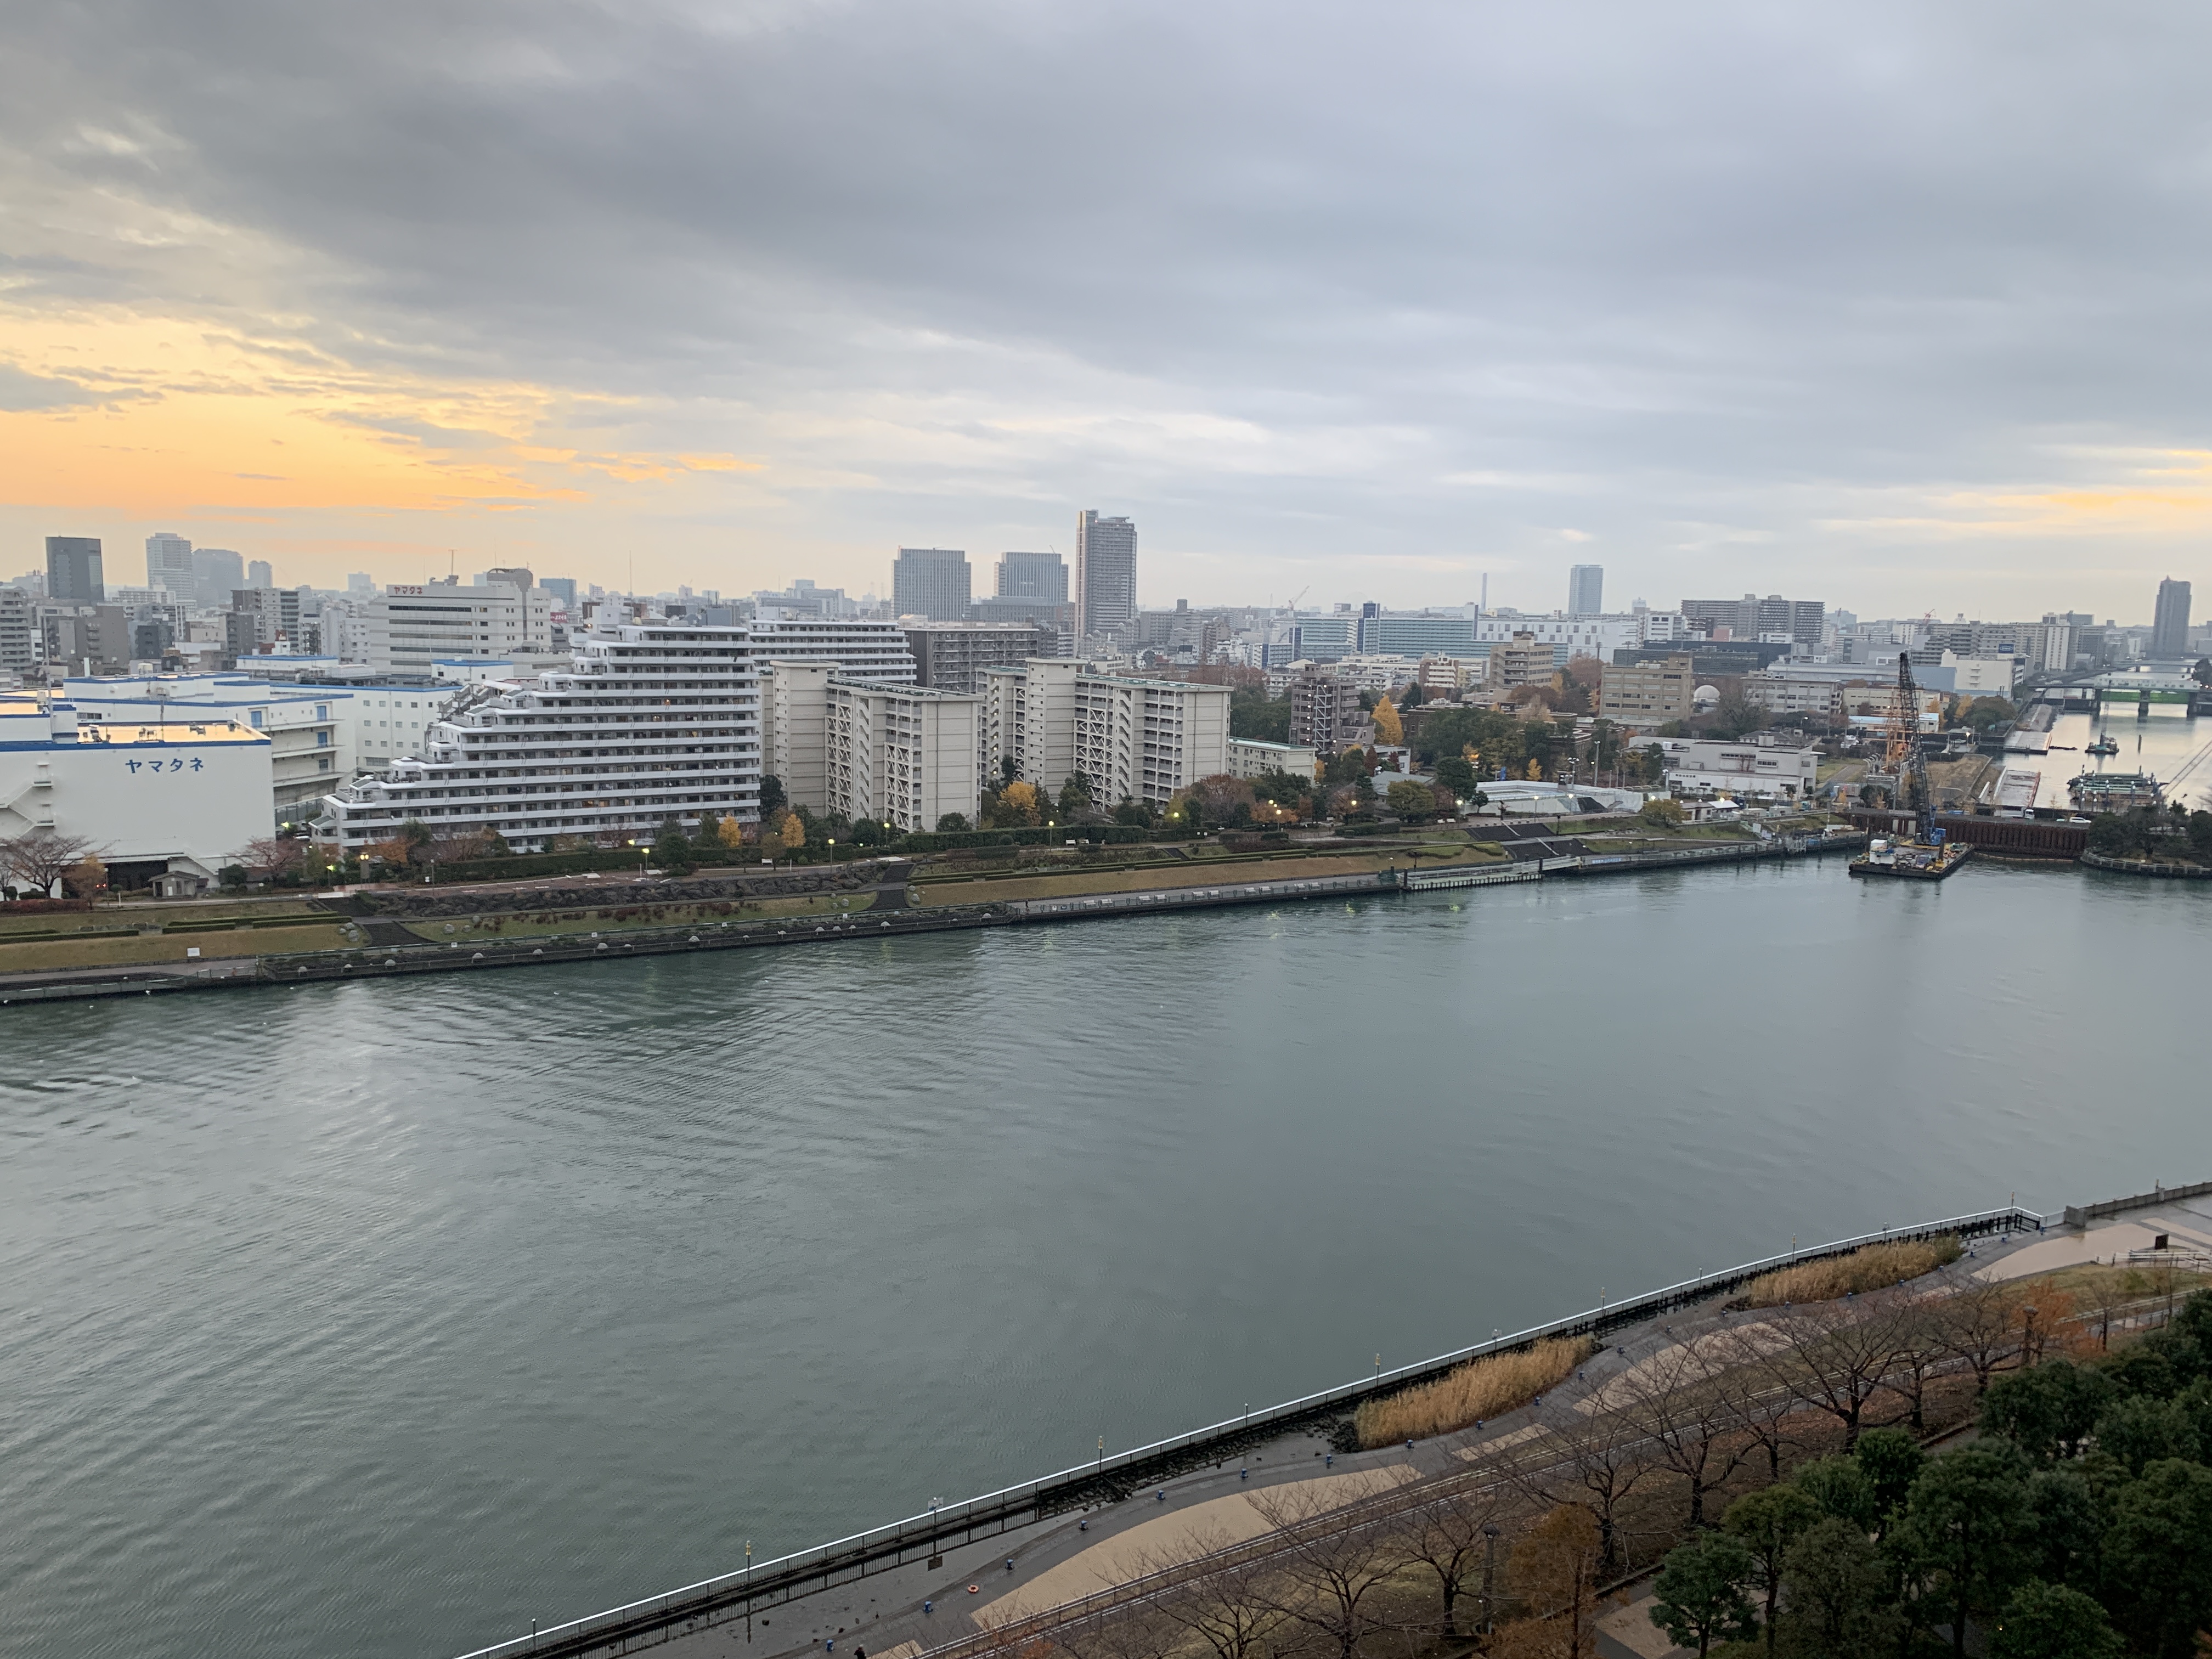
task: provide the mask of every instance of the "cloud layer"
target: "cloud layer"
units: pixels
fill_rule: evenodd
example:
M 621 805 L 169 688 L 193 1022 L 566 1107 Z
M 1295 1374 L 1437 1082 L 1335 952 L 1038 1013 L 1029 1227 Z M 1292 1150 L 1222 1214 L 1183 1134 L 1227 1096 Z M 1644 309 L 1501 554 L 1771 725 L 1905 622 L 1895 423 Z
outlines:
M 641 579 L 743 588 L 802 571 L 879 585 L 892 544 L 1064 545 L 1077 506 L 1133 512 L 1144 527 L 1148 599 L 1327 592 L 1407 602 L 1466 599 L 1487 568 L 1496 598 L 1551 605 L 1570 560 L 1606 562 L 1614 595 L 1789 590 L 1871 610 L 2145 611 L 2156 574 L 2190 575 L 2212 518 L 2204 291 L 2212 115 L 2197 87 L 2212 23 L 2173 7 L 1465 6 L 390 4 L 349 9 L 97 0 L 40 12 L 0 63 L 2 422 L 38 459 L 2 523 L 209 519 L 296 549 L 454 545 L 611 578 L 635 550 Z M 316 465 L 270 463 L 296 435 Z M 112 470 L 118 447 L 171 460 Z

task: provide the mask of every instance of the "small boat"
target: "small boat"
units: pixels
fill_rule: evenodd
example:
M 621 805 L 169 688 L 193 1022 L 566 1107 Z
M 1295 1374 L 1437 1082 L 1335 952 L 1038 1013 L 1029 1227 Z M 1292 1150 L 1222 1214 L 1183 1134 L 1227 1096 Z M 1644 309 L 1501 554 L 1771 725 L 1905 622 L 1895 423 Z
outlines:
M 2115 739 L 2107 732 L 2100 736 L 2097 741 L 2087 746 L 2084 752 L 2100 757 L 2107 757 L 2119 752 L 2119 746 Z

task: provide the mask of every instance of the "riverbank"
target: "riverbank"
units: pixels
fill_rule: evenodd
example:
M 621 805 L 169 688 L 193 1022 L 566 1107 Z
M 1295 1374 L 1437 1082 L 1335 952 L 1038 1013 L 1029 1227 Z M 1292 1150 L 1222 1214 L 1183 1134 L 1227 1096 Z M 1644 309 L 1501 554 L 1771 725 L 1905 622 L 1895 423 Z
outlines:
M 917 881 L 902 864 L 891 866 L 890 881 L 781 896 L 716 896 L 712 883 L 612 884 L 580 894 L 576 889 L 441 896 L 454 920 L 351 916 L 210 919 L 200 926 L 236 935 L 240 928 L 268 927 L 289 943 L 295 927 L 311 928 L 324 948 L 236 954 L 175 961 L 173 944 L 160 960 L 70 964 L 0 973 L 0 1007 L 89 998 L 136 996 L 523 967 L 621 957 L 779 946 L 1091 920 L 1145 913 L 1332 900 L 1391 892 L 1823 854 L 1858 847 L 1861 835 L 1783 836 L 1760 842 L 1664 847 L 1647 853 L 1586 854 L 1574 837 L 1505 843 L 1401 842 L 1380 848 L 1328 848 L 1300 859 L 1234 857 L 1168 871 L 1121 868 Z

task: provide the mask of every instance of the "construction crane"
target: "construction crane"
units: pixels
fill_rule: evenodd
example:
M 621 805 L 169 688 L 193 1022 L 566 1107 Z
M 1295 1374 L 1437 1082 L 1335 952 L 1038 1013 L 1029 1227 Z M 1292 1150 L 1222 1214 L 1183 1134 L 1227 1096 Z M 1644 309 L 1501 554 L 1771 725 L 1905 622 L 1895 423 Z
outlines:
M 1884 772 L 1895 781 L 1893 804 L 1913 813 L 1915 839 L 1923 844 L 1934 843 L 1935 812 L 1933 792 L 1919 740 L 1920 698 L 1907 653 L 1899 651 L 1898 682 L 1887 728 Z

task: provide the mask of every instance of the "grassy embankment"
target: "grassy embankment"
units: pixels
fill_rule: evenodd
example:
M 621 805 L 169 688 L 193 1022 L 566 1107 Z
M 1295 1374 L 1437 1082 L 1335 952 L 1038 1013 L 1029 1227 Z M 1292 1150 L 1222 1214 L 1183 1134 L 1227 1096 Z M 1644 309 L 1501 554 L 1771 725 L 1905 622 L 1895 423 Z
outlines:
M 1530 1348 L 1476 1359 L 1453 1370 L 1442 1378 L 1384 1398 L 1364 1402 L 1355 1413 L 1355 1425 L 1362 1449 L 1450 1433 L 1514 1410 L 1562 1382 L 1595 1348 L 1588 1337 L 1540 1340 Z
M 860 913 L 873 905 L 872 893 L 855 895 L 813 895 L 745 901 L 690 903 L 661 902 L 560 908 L 459 917 L 399 919 L 402 926 L 427 942 L 441 944 L 489 939 L 539 938 L 766 921 L 779 918 Z
M 267 952 L 338 949 L 345 944 L 339 917 L 304 909 L 296 895 L 276 898 L 108 906 L 86 912 L 0 917 L 0 972 L 131 965 L 185 961 L 194 947 L 204 959 L 248 957 Z

